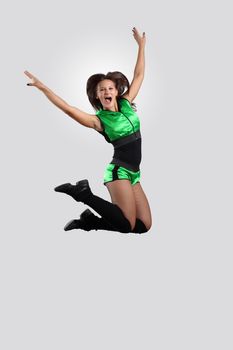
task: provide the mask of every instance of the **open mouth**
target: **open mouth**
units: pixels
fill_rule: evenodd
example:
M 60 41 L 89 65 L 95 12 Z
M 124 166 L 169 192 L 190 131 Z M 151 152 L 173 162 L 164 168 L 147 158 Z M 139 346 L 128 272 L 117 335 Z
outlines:
M 107 102 L 111 102 L 112 101 L 112 97 L 105 97 L 105 101 Z

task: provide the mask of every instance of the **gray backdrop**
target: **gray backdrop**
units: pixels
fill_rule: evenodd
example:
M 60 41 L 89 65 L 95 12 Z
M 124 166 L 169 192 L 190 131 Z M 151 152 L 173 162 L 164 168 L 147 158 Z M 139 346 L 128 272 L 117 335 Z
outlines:
M 229 1 L 161 1 L 152 2 L 116 1 L 80 2 L 68 0 L 60 3 L 53 1 L 36 2 L 26 1 L 6 3 L 1 8 L 1 197 L 2 224 L 1 229 L 1 328 L 0 347 L 5 350 L 60 349 L 104 350 L 135 349 L 155 350 L 232 349 L 232 211 L 232 67 L 232 18 Z M 90 113 L 94 113 L 85 92 L 87 78 L 94 73 L 121 70 L 132 80 L 138 45 L 131 34 L 134 26 L 147 37 L 145 79 L 136 100 L 142 127 L 143 139 L 142 185 L 149 199 L 153 215 L 153 228 L 145 235 L 123 234 L 105 231 L 93 232 L 76 231 L 64 232 L 63 227 L 70 219 L 77 218 L 85 206 L 65 195 L 54 192 L 53 187 L 65 182 L 73 183 L 87 177 L 94 192 L 105 199 L 111 200 L 102 182 L 104 168 L 111 159 L 112 147 L 95 131 L 81 126 L 56 107 L 37 89 L 26 85 L 29 80 L 23 73 L 27 69 L 68 103 Z

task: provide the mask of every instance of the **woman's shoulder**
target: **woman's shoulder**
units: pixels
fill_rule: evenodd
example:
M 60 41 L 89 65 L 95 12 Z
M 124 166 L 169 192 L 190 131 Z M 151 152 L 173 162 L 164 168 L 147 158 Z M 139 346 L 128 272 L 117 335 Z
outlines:
M 121 101 L 123 103 L 129 103 L 127 104 L 131 105 L 131 103 L 130 99 L 128 95 L 122 95 L 121 97 L 120 95 L 119 101 Z
M 129 95 L 124 95 L 120 97 L 119 102 L 121 107 L 122 109 L 122 107 L 135 112 L 137 111 L 135 103 L 131 103 L 133 102 L 131 101 Z

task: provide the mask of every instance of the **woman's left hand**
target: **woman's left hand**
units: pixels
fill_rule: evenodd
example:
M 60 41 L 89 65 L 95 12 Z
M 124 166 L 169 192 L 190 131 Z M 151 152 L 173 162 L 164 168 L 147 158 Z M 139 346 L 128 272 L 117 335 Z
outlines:
M 142 45 L 144 46 L 146 42 L 146 39 L 145 32 L 143 32 L 142 37 L 139 33 L 138 30 L 134 27 L 132 31 L 133 31 L 133 35 L 139 46 Z

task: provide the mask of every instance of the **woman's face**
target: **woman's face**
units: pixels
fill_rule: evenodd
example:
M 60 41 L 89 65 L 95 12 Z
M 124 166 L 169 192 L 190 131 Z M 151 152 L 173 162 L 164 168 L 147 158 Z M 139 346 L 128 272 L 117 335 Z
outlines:
M 118 92 L 113 81 L 108 79 L 104 79 L 106 80 L 102 80 L 97 86 L 97 96 L 96 96 L 100 101 L 103 107 L 103 109 L 112 110 L 117 106 L 116 96 L 118 95 Z

